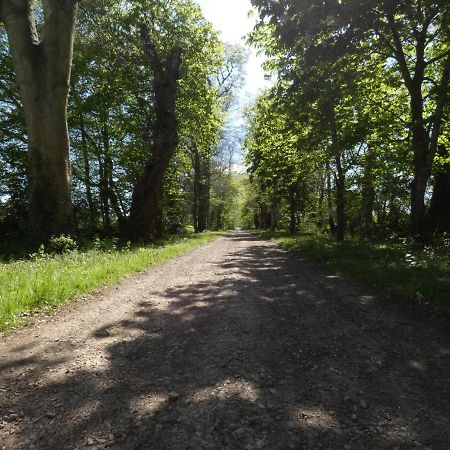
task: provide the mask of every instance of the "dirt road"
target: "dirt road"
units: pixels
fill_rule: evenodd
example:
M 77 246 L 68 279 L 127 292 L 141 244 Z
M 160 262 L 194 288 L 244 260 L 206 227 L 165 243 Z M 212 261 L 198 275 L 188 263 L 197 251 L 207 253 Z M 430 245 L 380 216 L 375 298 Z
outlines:
M 336 277 L 265 240 L 241 233 L 229 235 L 83 301 L 79 301 L 45 321 L 0 341 L 0 449 L 58 449 L 105 448 L 122 449 L 396 449 L 450 449 L 450 334 L 444 324 L 405 308 L 347 280 Z

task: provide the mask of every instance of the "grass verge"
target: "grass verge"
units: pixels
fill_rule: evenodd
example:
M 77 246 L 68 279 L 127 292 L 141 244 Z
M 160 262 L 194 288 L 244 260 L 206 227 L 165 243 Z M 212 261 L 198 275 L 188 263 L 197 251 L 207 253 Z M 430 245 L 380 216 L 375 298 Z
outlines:
M 90 293 L 103 286 L 112 285 L 116 283 L 126 276 L 136 273 L 156 264 L 161 263 L 202 245 L 219 237 L 221 233 L 205 233 L 186 237 L 172 237 L 156 245 L 119 250 L 102 251 L 98 250 L 79 251 L 49 258 L 39 257 L 34 260 L 24 260 L 6 263 L 0 263 L 0 331 L 4 332 L 25 324 L 29 313 L 40 311 L 48 312 L 68 301 L 81 295 Z
M 420 249 L 408 243 L 403 242 L 387 243 L 370 243 L 355 239 L 350 239 L 342 243 L 337 243 L 331 236 L 304 233 L 294 237 L 279 233 L 269 236 L 284 248 L 300 253 L 310 260 L 327 265 L 333 270 L 341 272 L 368 284 L 373 285 L 393 294 L 409 300 L 414 300 L 429 303 L 446 314 L 450 315 L 450 247 L 447 243 L 439 247 Z

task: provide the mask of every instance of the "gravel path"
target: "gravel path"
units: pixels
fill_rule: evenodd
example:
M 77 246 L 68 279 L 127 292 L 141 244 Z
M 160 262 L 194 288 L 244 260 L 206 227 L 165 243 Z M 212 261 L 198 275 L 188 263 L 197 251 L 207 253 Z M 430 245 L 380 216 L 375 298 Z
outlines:
M 450 334 L 446 324 L 336 276 L 278 248 L 275 244 L 244 233 L 232 234 L 84 300 L 80 300 L 55 315 L 0 341 L 0 448 L 5 449 L 226 449 L 450 449 Z

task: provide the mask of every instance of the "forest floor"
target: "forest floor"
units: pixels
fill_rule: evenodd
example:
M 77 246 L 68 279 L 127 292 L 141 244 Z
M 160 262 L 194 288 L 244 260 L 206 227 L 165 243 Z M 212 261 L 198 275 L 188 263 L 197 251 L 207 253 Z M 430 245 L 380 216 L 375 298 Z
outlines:
M 450 333 L 447 321 L 432 316 L 419 306 L 409 308 L 381 293 L 334 274 L 276 246 L 273 242 L 245 233 L 233 233 L 83 300 L 68 305 L 55 314 L 0 341 L 0 448 L 7 449 L 196 449 L 448 449 L 450 440 Z

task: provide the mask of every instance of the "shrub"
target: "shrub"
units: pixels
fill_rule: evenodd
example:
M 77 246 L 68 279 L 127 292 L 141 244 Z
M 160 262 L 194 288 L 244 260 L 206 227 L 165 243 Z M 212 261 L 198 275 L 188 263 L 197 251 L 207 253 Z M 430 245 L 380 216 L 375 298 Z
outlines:
M 191 225 L 186 225 L 184 228 L 184 232 L 187 234 L 191 234 L 195 233 L 195 230 L 193 226 Z
M 118 249 L 118 244 L 119 240 L 116 238 L 104 239 L 100 239 L 97 235 L 93 242 L 93 246 L 94 250 L 95 250 L 103 252 L 112 252 Z
M 47 248 L 47 252 L 51 254 L 64 254 L 69 252 L 76 251 L 78 247 L 77 243 L 71 236 L 63 234 L 59 236 L 52 236 L 49 241 Z

